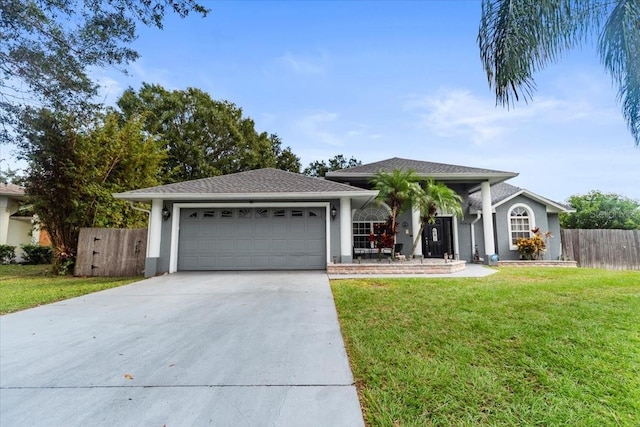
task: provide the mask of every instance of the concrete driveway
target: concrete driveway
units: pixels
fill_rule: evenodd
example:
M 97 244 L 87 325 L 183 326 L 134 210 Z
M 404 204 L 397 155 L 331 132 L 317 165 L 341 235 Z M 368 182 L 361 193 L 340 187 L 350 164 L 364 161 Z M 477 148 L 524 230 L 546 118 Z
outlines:
M 342 340 L 326 272 L 231 272 L 227 273 L 181 273 L 149 279 L 133 284 L 0 317 L 0 426 L 202 426 L 362 426 L 363 422 L 356 391 Z

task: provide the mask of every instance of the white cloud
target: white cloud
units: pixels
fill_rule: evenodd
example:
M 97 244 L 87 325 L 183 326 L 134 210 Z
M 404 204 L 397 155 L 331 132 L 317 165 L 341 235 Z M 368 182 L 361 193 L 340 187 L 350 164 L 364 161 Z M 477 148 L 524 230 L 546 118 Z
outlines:
M 276 59 L 276 63 L 282 68 L 297 75 L 304 75 L 308 76 L 313 75 L 321 75 L 325 73 L 327 68 L 328 58 L 325 52 L 322 51 L 315 55 L 296 55 L 290 52 L 287 52 Z
M 103 76 L 96 76 L 95 80 L 100 86 L 97 97 L 97 101 L 102 103 L 106 105 L 113 105 L 121 95 L 124 89 L 120 82 L 109 76 L 101 75 Z
M 169 90 L 177 89 L 176 87 L 170 83 L 168 77 L 170 73 L 169 70 L 162 68 L 151 68 L 146 66 L 142 60 L 139 60 L 130 65 L 132 78 L 133 77 L 141 82 L 153 84 L 158 84 Z
M 438 136 L 447 138 L 456 137 L 465 137 L 478 146 L 497 141 L 526 126 L 545 124 L 558 124 L 576 121 L 584 121 L 606 123 L 619 120 L 619 113 L 609 108 L 600 108 L 583 100 L 567 100 L 540 96 L 529 104 L 519 104 L 510 109 L 496 106 L 493 99 L 476 96 L 467 90 L 453 89 L 419 97 L 414 96 L 403 106 L 406 110 L 416 112 L 420 120 L 421 125 Z
M 338 117 L 338 113 L 322 112 L 318 112 L 304 117 L 298 122 L 296 127 L 307 137 L 310 143 L 316 143 L 334 146 L 338 146 L 342 145 L 342 138 L 328 129 L 335 122 Z

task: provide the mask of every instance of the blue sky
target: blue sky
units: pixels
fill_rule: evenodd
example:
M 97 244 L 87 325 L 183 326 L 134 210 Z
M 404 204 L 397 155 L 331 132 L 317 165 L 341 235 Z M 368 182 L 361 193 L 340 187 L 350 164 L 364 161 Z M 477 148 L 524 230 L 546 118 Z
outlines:
M 301 159 L 303 165 L 339 154 L 354 156 L 366 163 L 396 156 L 422 160 L 519 172 L 520 176 L 509 182 L 558 201 L 596 189 L 640 199 L 640 148 L 636 148 L 624 122 L 610 78 L 601 67 L 593 45 L 574 51 L 536 76 L 538 89 L 530 104 L 519 103 L 510 111 L 496 105 L 480 61 L 476 39 L 480 13 L 480 1 L 341 2 L 337 1 L 231 2 L 205 2 L 213 11 L 208 17 L 168 18 L 162 31 L 143 27 L 134 46 L 142 57 L 129 67 L 128 77 L 114 70 L 97 70 L 94 75 L 104 84 L 103 97 L 112 104 L 126 87 L 140 88 L 141 82 L 158 83 L 169 89 L 201 88 L 217 99 L 232 101 L 256 122 L 256 130 L 276 133 Z

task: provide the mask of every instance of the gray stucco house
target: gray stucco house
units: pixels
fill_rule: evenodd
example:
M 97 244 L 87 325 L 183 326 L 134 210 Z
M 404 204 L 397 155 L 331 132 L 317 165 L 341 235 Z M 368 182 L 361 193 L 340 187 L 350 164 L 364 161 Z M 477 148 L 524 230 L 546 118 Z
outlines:
M 275 169 L 263 169 L 118 193 L 113 196 L 124 200 L 152 203 L 145 276 L 188 270 L 241 270 L 326 269 L 328 263 L 351 263 L 355 256 L 373 251 L 368 237 L 375 224 L 386 220 L 390 209 L 374 202 L 377 192 L 371 189 L 369 179 L 378 172 L 413 169 L 421 178 L 431 177 L 446 184 L 463 197 L 464 217 L 456 218 L 445 212 L 439 212 L 435 224 L 426 226 L 416 252 L 417 256 L 441 258 L 447 253 L 460 260 L 472 261 L 476 255 L 485 260 L 495 253 L 502 259 L 518 259 L 518 253 L 513 243 L 516 238 L 529 235 L 535 226 L 556 236 L 548 241 L 547 259 L 557 259 L 560 255 L 559 223 L 558 214 L 569 210 L 566 206 L 504 182 L 518 174 L 501 171 L 397 158 L 327 173 L 326 178 L 315 178 Z M 400 216 L 397 241 L 404 246 L 403 253 L 408 254 L 412 245 L 414 232 L 419 229 L 418 212 L 409 211 Z

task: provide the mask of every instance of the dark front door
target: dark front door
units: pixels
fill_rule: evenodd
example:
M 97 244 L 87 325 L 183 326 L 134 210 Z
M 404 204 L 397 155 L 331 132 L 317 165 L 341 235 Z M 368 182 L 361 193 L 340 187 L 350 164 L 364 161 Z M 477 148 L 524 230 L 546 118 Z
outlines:
M 453 246 L 452 241 L 452 219 L 449 217 L 436 217 L 434 224 L 427 224 L 424 229 L 422 238 L 423 246 L 423 253 L 426 258 L 442 258 L 446 253 L 451 255 Z

